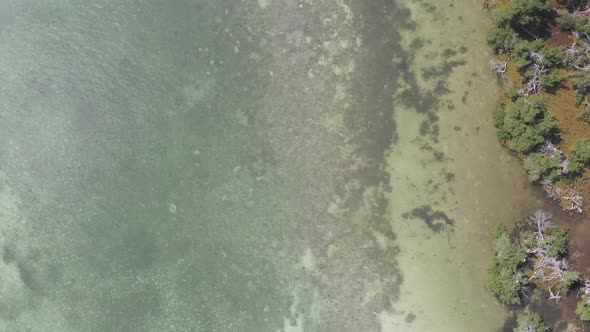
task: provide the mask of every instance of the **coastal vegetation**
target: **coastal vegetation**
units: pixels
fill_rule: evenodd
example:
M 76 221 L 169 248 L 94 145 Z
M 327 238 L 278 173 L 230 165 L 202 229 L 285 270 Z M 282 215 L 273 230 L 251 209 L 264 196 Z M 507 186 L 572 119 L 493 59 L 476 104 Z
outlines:
M 558 130 L 558 124 L 554 117 L 548 113 L 543 101 L 537 97 L 524 98 L 519 96 L 515 101 L 508 104 L 509 105 L 500 104 L 494 115 L 495 124 L 498 129 L 498 136 L 502 141 L 507 142 L 512 149 L 518 152 L 530 154 L 536 150 L 544 142 L 550 139 Z
M 549 328 L 544 322 L 539 314 L 532 312 L 528 310 L 518 315 L 517 320 L 517 325 L 513 331 L 516 332 L 545 332 L 549 331 Z
M 590 296 L 588 295 L 584 295 L 580 300 L 577 305 L 576 310 L 576 314 L 579 315 L 580 319 L 584 321 L 590 321 Z
M 511 234 L 504 225 L 497 225 L 492 229 L 493 247 L 494 255 L 492 261 L 492 265 L 488 271 L 488 288 L 501 302 L 512 305 L 520 305 L 522 301 L 521 295 L 529 288 L 537 288 L 547 292 L 549 299 L 558 302 L 564 294 L 566 294 L 577 285 L 580 280 L 580 274 L 572 268 L 567 259 L 568 247 L 568 230 L 561 226 L 553 225 L 550 214 L 542 210 L 538 210 L 523 223 Z
M 500 224 L 495 227 L 492 233 L 494 244 L 494 254 L 492 266 L 489 270 L 488 288 L 503 302 L 509 304 L 517 305 L 521 304 L 520 293 L 523 287 L 526 285 L 527 281 L 522 270 L 522 266 L 526 258 L 526 254 L 522 248 L 510 238 L 507 228 Z
M 513 231 L 509 231 L 507 227 L 500 224 L 492 228 L 493 252 L 492 266 L 488 269 L 488 289 L 497 297 L 500 302 L 510 305 L 520 306 L 527 302 L 526 308 L 518 315 L 517 326 L 514 331 L 548 331 L 548 327 L 543 322 L 540 316 L 530 311 L 528 306 L 531 300 L 526 296 L 534 290 L 544 295 L 547 300 L 559 303 L 563 297 L 571 293 L 579 296 L 576 312 L 581 320 L 590 322 L 590 277 L 584 276 L 574 269 L 568 258 L 568 229 L 562 226 L 557 226 L 552 223 L 550 214 L 542 210 L 537 210 L 533 215 L 517 225 Z
M 587 169 L 590 164 L 590 0 L 486 0 L 484 4 L 496 26 L 487 33 L 487 41 L 497 56 L 489 63 L 504 88 L 504 94 L 493 113 L 493 118 L 499 140 L 520 158 L 531 182 L 536 184 L 567 213 L 588 215 L 582 206 L 590 193 L 590 183 L 587 179 Z M 581 320 L 590 322 L 590 278 L 577 272 L 569 261 L 568 228 L 553 225 L 549 213 L 539 210 L 524 222 L 518 224 L 511 232 L 503 225 L 495 226 L 492 232 L 494 258 L 488 273 L 488 288 L 501 302 L 511 305 L 526 305 L 524 297 L 531 288 L 545 293 L 547 299 L 558 303 L 562 297 L 575 290 L 578 301 L 575 311 Z M 530 311 L 528 307 L 518 317 L 516 331 L 549 331 L 540 316 Z
M 509 1 L 489 0 L 485 4 L 496 27 L 488 32 L 487 41 L 497 54 L 497 58 L 489 62 L 505 89 L 505 94 L 494 111 L 494 122 L 499 140 L 516 153 L 522 160 L 531 182 L 538 184 L 550 198 L 557 201 L 565 211 L 572 213 L 583 213 L 584 196 L 590 193 L 590 184 L 581 180 L 590 159 L 590 5 L 588 1 L 565 0 L 561 1 L 535 0 L 515 0 Z

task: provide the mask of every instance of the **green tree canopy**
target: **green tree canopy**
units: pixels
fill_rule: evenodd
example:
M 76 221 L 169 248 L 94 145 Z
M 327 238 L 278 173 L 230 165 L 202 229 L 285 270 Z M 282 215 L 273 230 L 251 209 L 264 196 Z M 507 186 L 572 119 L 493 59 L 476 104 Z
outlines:
M 492 13 L 492 17 L 497 26 L 504 28 L 511 28 L 520 34 L 522 38 L 531 39 L 535 39 L 548 31 L 549 25 L 549 21 L 553 18 L 554 14 L 550 3 L 545 0 L 512 0 L 508 6 L 495 9 Z
M 542 318 L 539 314 L 527 310 L 517 316 L 517 325 L 513 331 L 516 332 L 548 332 L 549 328 L 544 322 Z
M 526 254 L 518 244 L 510 238 L 508 231 L 504 225 L 498 225 L 493 228 L 492 234 L 494 243 L 494 254 L 492 266 L 488 271 L 488 288 L 503 302 L 509 304 L 518 305 L 521 303 L 520 294 L 521 289 L 527 282 L 522 272 L 521 267 L 526 258 Z
M 578 302 L 577 304 L 576 311 L 575 311 L 582 321 L 590 321 L 590 296 L 588 295 L 584 295 Z
M 500 139 L 504 141 L 510 141 L 509 146 L 516 151 L 528 154 L 532 152 L 538 146 L 551 136 L 554 132 L 558 130 L 558 122 L 547 110 L 543 102 L 540 98 L 533 96 L 521 97 L 515 102 L 510 104 L 506 107 L 501 106 L 495 111 L 494 118 L 494 122 L 498 130 L 497 134 Z
M 570 165 L 569 167 L 571 172 L 575 174 L 580 173 L 582 169 L 590 160 L 590 139 L 582 139 L 584 140 L 577 141 L 572 149 L 570 160 Z

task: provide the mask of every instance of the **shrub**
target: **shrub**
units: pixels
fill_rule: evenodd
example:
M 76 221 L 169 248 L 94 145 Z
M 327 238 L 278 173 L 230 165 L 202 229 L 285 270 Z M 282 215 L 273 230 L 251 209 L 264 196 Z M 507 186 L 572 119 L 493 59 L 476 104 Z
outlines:
M 577 115 L 577 119 L 580 119 L 590 123 L 590 110 L 587 108 L 586 108 Z
M 501 50 L 511 52 L 518 38 L 516 32 L 509 28 L 495 28 L 487 33 L 487 42 L 496 50 Z
M 558 25 L 563 29 L 567 31 L 570 31 L 575 29 L 575 21 L 576 17 L 571 13 L 565 9 L 561 9 L 557 11 L 557 15 L 555 20 Z
M 544 60 L 543 64 L 548 68 L 558 68 L 562 67 L 565 63 L 565 56 L 564 51 L 562 47 L 555 47 L 544 44 L 538 51 L 544 56 Z
M 590 109 L 588 101 L 588 98 L 590 94 L 590 74 L 585 73 L 572 77 L 572 83 L 576 92 L 576 103 L 578 107 L 584 103 L 584 110 L 579 113 L 577 117 L 579 119 L 581 119 L 587 122 L 590 122 Z
M 535 182 L 539 180 L 544 176 L 554 181 L 559 178 L 562 174 L 561 161 L 561 156 L 557 155 L 552 158 L 546 158 L 543 154 L 539 153 L 531 153 L 525 160 L 524 164 L 530 180 L 531 182 Z
M 585 139 L 583 140 L 577 141 L 573 148 L 572 149 L 573 158 L 585 163 L 589 161 L 590 161 L 590 139 Z
M 504 126 L 504 119 L 506 115 L 506 113 L 504 110 L 506 107 L 505 103 L 499 102 L 493 112 L 493 119 L 494 127 L 498 129 L 497 134 L 498 138 L 503 141 L 510 139 L 510 137 L 509 133 L 503 130 L 502 130 Z
M 537 50 L 538 46 L 535 42 L 531 42 L 524 40 L 520 40 L 514 44 L 512 52 L 513 61 L 518 71 L 524 76 L 526 76 L 527 69 L 533 64 L 533 62 L 530 56 L 532 52 Z
M 553 91 L 557 90 L 561 86 L 565 79 L 565 77 L 556 70 L 553 70 L 548 73 L 541 76 L 541 81 L 543 88 L 547 89 L 549 91 Z
M 514 0 L 507 6 L 493 10 L 492 17 L 497 26 L 504 28 L 511 28 L 527 38 L 534 38 L 533 34 L 546 33 L 549 21 L 553 16 L 553 12 L 550 3 L 545 0 Z
M 513 331 L 516 332 L 548 332 L 549 328 L 544 322 L 542 318 L 539 314 L 531 312 L 528 310 L 518 315 L 517 320 L 517 325 Z
M 588 74 L 583 74 L 572 77 L 572 81 L 573 85 L 577 94 L 586 95 L 590 93 L 590 75 Z
M 571 172 L 575 174 L 580 173 L 582 169 L 590 160 L 590 139 L 586 139 L 577 141 L 572 150 L 569 167 Z
M 519 242 L 521 245 L 522 249 L 526 251 L 526 250 L 534 248 L 537 245 L 537 241 L 535 235 L 532 231 L 523 231 L 519 233 Z
M 542 100 L 536 97 L 521 97 L 515 102 L 505 107 L 501 104 L 494 114 L 494 123 L 498 129 L 498 137 L 504 141 L 510 141 L 509 145 L 513 150 L 527 154 L 533 151 L 536 147 L 542 143 L 558 129 L 558 122 L 548 113 Z
M 548 247 L 548 253 L 552 256 L 563 256 L 567 254 L 568 250 L 568 229 L 564 227 L 560 226 L 555 226 L 551 231 L 551 235 L 546 239 Z
M 501 224 L 497 224 L 492 227 L 492 233 L 491 231 L 492 238 L 494 241 L 506 235 L 510 235 L 509 234 L 508 230 L 505 225 Z
M 556 23 L 560 26 L 567 31 L 571 31 L 575 30 L 584 35 L 590 34 L 590 19 L 586 16 L 575 16 L 571 13 L 566 10 L 559 10 L 556 19 Z
M 517 91 L 514 87 L 511 87 L 507 89 L 505 93 L 505 96 L 513 102 L 515 102 L 519 97 L 520 96 Z
M 535 149 L 537 146 L 544 142 L 543 135 L 538 132 L 532 127 L 527 127 L 523 134 L 518 137 L 511 143 L 511 147 L 517 151 L 525 153 L 528 153 Z
M 575 311 L 582 321 L 590 321 L 590 296 L 588 295 L 587 295 L 582 296 L 582 297 L 578 303 Z
M 492 266 L 488 271 L 488 288 L 494 294 L 504 303 L 517 305 L 521 304 L 520 293 L 521 288 L 526 284 L 527 280 L 523 275 L 521 267 L 526 258 L 526 255 L 520 246 L 510 238 L 508 231 L 504 225 L 498 225 L 492 230 L 492 234 L 494 242 L 494 254 Z
M 546 69 L 562 68 L 567 61 L 562 48 L 550 46 L 546 44 L 541 40 L 530 41 L 520 40 L 514 44 L 514 47 L 511 54 L 513 58 L 513 62 L 520 74 L 527 80 L 531 79 L 533 75 L 532 65 L 536 63 L 543 66 Z M 543 83 L 543 86 L 555 89 L 565 80 L 565 77 L 558 72 L 553 70 L 546 74 L 548 76 Z M 543 57 L 541 62 L 538 58 L 535 62 L 531 56 L 533 52 L 540 53 Z
M 574 161 L 570 160 L 569 165 L 569 169 L 568 167 L 569 172 L 568 174 L 575 176 L 579 175 L 582 171 L 584 166 L 584 164 Z
M 580 275 L 577 271 L 569 270 L 564 272 L 564 276 L 563 277 L 564 279 L 561 285 L 561 289 L 565 292 L 566 292 L 572 289 L 580 279 Z
M 582 74 L 580 75 L 574 76 L 572 79 L 572 83 L 576 93 L 578 105 L 580 104 L 584 97 L 590 94 L 590 75 L 588 74 Z
M 532 77 L 532 73 L 531 69 L 534 62 L 531 56 L 532 52 L 536 52 L 542 54 L 543 58 L 542 62 L 537 64 L 543 65 L 545 69 L 560 68 L 565 64 L 566 58 L 563 52 L 563 49 L 559 47 L 554 47 L 546 45 L 542 40 L 529 41 L 523 40 L 516 40 L 513 44 L 511 51 L 514 63 L 517 69 L 527 80 Z M 557 72 L 553 74 L 554 78 L 562 77 Z

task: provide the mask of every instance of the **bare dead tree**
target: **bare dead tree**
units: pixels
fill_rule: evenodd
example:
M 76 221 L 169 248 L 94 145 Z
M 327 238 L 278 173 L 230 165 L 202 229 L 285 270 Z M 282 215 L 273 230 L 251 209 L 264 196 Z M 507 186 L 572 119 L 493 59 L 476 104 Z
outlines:
M 586 276 L 582 278 L 582 283 L 583 285 L 580 290 L 584 295 L 590 295 L 590 278 Z
M 536 281 L 539 285 L 543 284 L 548 288 L 550 300 L 555 300 L 557 304 L 561 298 L 561 291 L 553 292 L 551 286 L 565 281 L 566 272 L 570 270 L 570 265 L 567 260 L 561 257 L 550 254 L 550 245 L 546 240 L 549 235 L 547 231 L 553 227 L 550 219 L 552 215 L 542 210 L 538 210 L 527 220 L 534 230 L 534 241 L 525 252 L 533 257 L 532 262 L 532 271 L 527 281 Z M 588 281 L 588 291 L 590 294 L 590 278 Z
M 576 194 L 572 196 L 564 196 L 563 199 L 570 202 L 570 205 L 565 207 L 564 210 L 569 212 L 573 212 L 582 213 L 583 211 L 582 207 L 583 201 L 583 197 L 577 194 Z
M 531 59 L 535 62 L 535 63 L 540 65 L 544 63 L 544 56 L 542 53 L 534 51 L 530 52 L 530 54 Z
M 569 270 L 570 266 L 568 262 L 564 259 L 559 259 L 555 257 L 551 256 L 547 260 L 547 266 L 550 272 L 548 278 L 549 281 L 556 280 L 560 282 L 564 281 L 565 272 Z
M 549 284 L 548 287 L 548 289 L 550 294 L 549 299 L 550 300 L 555 300 L 556 304 L 560 302 L 559 301 L 561 298 L 560 293 L 561 291 L 556 292 L 558 293 L 553 293 L 551 288 Z
M 573 33 L 575 40 L 570 47 L 566 49 L 564 53 L 568 57 L 570 66 L 575 69 L 585 71 L 590 71 L 590 45 L 587 41 L 580 37 L 579 32 L 575 31 Z
M 557 200 L 561 200 L 562 194 L 563 194 L 563 190 L 559 187 L 555 185 L 551 179 L 544 177 L 540 182 L 542 188 L 546 193 L 549 198 Z
M 544 157 L 552 159 L 557 157 L 560 158 L 560 166 L 563 174 L 569 173 L 569 161 L 566 154 L 562 151 L 557 148 L 550 140 L 545 140 L 544 144 L 539 148 L 539 151 Z
M 485 0 L 483 4 L 483 9 L 485 10 L 489 10 L 497 6 L 497 0 Z
M 588 10 L 590 8 L 588 0 L 566 0 L 565 2 L 565 6 L 572 11 L 575 16 L 582 16 L 580 15 L 576 15 L 577 12 Z
M 539 52 L 533 51 L 529 53 L 530 58 L 534 62 L 530 71 L 531 78 L 527 81 L 525 85 L 517 92 L 520 94 L 526 96 L 538 93 L 542 91 L 542 85 L 541 76 L 547 72 L 544 66 L 544 55 Z
M 569 159 L 566 158 L 561 161 L 560 165 L 563 174 L 568 174 L 569 172 L 569 163 L 570 165 Z
M 533 271 L 531 275 L 528 280 L 529 282 L 535 280 L 535 279 L 544 280 L 546 279 L 546 277 L 543 269 L 533 269 Z
M 573 16 L 578 16 L 576 17 L 585 16 L 590 16 L 590 6 L 587 5 L 587 4 L 577 8 L 573 13 Z
M 541 187 L 549 198 L 562 202 L 562 209 L 567 212 L 583 213 L 583 197 L 577 193 L 575 180 L 573 186 L 569 186 L 565 184 L 562 184 L 563 188 L 555 185 L 551 179 L 545 177 L 544 176 L 540 182 Z M 564 157 L 560 164 L 563 173 L 566 174 L 569 172 L 569 160 Z
M 577 51 L 577 41 L 574 41 L 571 46 L 567 48 L 564 52 L 565 55 L 570 56 L 570 57 L 575 55 Z M 578 35 L 576 32 L 573 32 L 574 36 L 577 37 L 578 37 L 579 33 Z
M 544 243 L 544 235 L 547 229 L 549 229 L 552 225 L 550 218 L 552 218 L 550 214 L 544 211 L 539 209 L 530 217 L 530 221 L 536 229 L 536 233 L 538 240 Z
M 516 332 L 535 332 L 537 331 L 537 327 L 535 326 L 533 321 L 529 319 L 528 319 L 522 324 L 524 325 L 519 325 L 520 329 Z M 517 329 L 513 330 L 516 331 L 516 330 Z
M 527 252 L 533 254 L 536 259 L 533 265 L 533 272 L 529 278 L 530 281 L 536 279 L 547 282 L 555 280 L 562 283 L 564 280 L 565 272 L 570 269 L 570 265 L 566 260 L 550 255 L 545 247 L 544 249 L 540 245 L 535 248 L 530 248 Z
M 545 157 L 552 158 L 556 156 L 556 155 L 560 155 L 564 153 L 563 152 L 556 148 L 554 144 L 549 140 L 545 140 L 544 144 L 543 144 L 539 150 Z
M 583 208 L 583 197 L 577 193 L 577 183 L 575 180 L 572 187 L 566 187 L 565 194 L 561 198 L 569 203 L 569 205 L 564 207 L 564 211 L 582 213 L 583 211 L 582 206 Z
M 532 94 L 540 93 L 542 91 L 542 87 L 541 76 L 548 71 L 541 65 L 535 63 L 532 67 L 531 77 L 522 88 L 518 90 L 518 94 L 525 96 Z
M 554 293 L 551 288 L 551 283 L 556 281 L 560 283 L 564 282 L 564 278 L 565 272 L 569 270 L 570 267 L 566 260 L 550 256 L 548 254 L 545 250 L 538 250 L 535 254 L 536 261 L 533 267 L 533 271 L 528 281 L 538 280 L 540 282 L 545 283 L 548 288 L 550 300 L 555 300 L 557 304 L 561 298 L 560 291 Z
M 507 67 L 508 62 L 499 60 L 497 60 L 493 59 L 489 61 L 489 64 L 492 70 L 496 75 L 500 77 L 504 77 Z

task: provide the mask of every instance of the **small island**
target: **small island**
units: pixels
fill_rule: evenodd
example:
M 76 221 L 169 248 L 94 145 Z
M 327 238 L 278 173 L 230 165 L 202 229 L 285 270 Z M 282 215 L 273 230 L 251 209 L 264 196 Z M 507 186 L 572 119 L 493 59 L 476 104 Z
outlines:
M 502 224 L 496 225 L 492 231 L 494 255 L 492 261 L 492 266 L 488 272 L 488 288 L 502 302 L 509 305 L 519 306 L 523 304 L 523 297 L 527 298 L 528 302 L 534 301 L 531 290 L 536 291 L 536 296 L 544 296 L 558 304 L 561 298 L 576 290 L 581 295 L 576 312 L 582 320 L 590 321 L 590 278 L 582 275 L 572 267 L 567 258 L 568 252 L 568 231 L 565 227 L 553 225 L 550 214 L 542 210 L 537 210 L 531 217 L 516 226 L 515 230 L 511 232 Z M 518 321 L 528 320 L 522 317 L 535 317 L 528 309 L 519 315 Z M 518 329 L 515 331 L 546 331 L 542 329 L 525 330 Z M 531 322 L 539 320 L 531 318 Z

